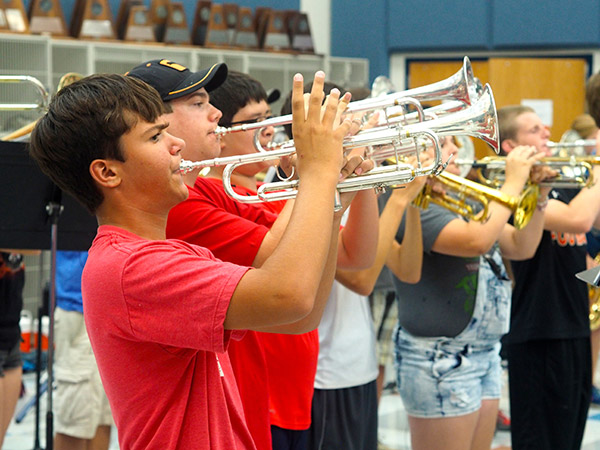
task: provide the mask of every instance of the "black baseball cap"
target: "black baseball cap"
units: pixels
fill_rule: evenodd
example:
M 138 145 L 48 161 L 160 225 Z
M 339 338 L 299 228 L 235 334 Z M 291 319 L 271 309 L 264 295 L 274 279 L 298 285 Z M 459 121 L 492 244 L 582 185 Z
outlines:
M 208 92 L 220 86 L 226 79 L 228 70 L 226 64 L 222 63 L 215 64 L 208 69 L 195 72 L 190 71 L 187 67 L 172 61 L 165 59 L 157 59 L 142 63 L 125 74 L 139 79 L 147 83 L 156 89 L 160 95 L 163 101 L 169 101 L 190 94 L 201 88 L 205 88 Z

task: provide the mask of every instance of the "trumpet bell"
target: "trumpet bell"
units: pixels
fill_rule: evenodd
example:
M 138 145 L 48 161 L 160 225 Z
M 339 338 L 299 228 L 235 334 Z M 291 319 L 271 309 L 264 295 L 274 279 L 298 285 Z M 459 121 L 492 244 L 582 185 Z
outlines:
M 446 115 L 433 121 L 420 122 L 406 127 L 412 130 L 418 130 L 430 128 L 437 134 L 448 136 L 459 135 L 468 135 L 482 140 L 488 144 L 496 153 L 499 153 L 499 144 L 498 123 L 494 97 L 490 86 L 486 84 L 480 97 L 470 106 L 453 114 Z
M 513 220 L 513 224 L 516 229 L 522 229 L 528 224 L 535 212 L 539 195 L 539 185 L 528 184 L 524 191 L 518 199 L 514 209 Z
M 464 56 L 462 68 L 449 78 L 427 85 L 403 91 L 357 101 L 350 102 L 346 111 L 348 113 L 383 110 L 402 104 L 407 97 L 420 102 L 439 100 L 456 100 L 469 105 L 479 98 L 477 84 L 469 58 Z M 292 123 L 292 114 L 276 117 L 252 124 L 244 124 L 228 128 L 218 127 L 215 133 L 218 135 L 259 129 L 271 126 L 275 127 Z M 261 151 L 265 149 L 257 149 Z
M 447 172 L 443 172 L 433 178 L 443 185 L 447 192 L 443 194 L 433 190 L 428 183 L 413 201 L 413 205 L 426 210 L 430 203 L 434 203 L 458 214 L 469 220 L 484 222 L 489 218 L 489 202 L 494 201 L 508 208 L 513 211 L 515 229 L 521 229 L 527 225 L 533 216 L 536 208 L 539 189 L 538 185 L 528 185 L 521 195 L 517 197 L 510 196 L 500 191 L 460 177 Z M 472 202 L 481 205 L 481 210 L 476 212 Z

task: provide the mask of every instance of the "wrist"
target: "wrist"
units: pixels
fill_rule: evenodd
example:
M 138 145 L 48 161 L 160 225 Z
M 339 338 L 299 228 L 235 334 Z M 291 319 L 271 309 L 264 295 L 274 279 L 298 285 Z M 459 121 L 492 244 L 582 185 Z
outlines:
M 541 212 L 544 212 L 548 204 L 548 200 L 549 200 L 547 195 L 540 195 L 537 200 L 536 209 Z

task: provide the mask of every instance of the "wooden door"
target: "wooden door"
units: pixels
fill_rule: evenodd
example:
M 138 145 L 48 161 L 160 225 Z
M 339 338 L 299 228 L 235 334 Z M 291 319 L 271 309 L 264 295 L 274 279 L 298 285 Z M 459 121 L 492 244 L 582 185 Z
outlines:
M 527 100 L 546 100 L 545 105 L 551 105 L 552 113 L 550 128 L 552 141 L 558 141 L 563 133 L 570 128 L 573 119 L 585 111 L 585 94 L 586 60 L 577 58 L 491 58 L 486 61 L 471 61 L 474 74 L 483 83 L 489 83 L 493 91 L 497 109 L 512 104 L 519 104 Z M 460 69 L 462 61 L 444 61 L 414 62 L 409 63 L 409 88 L 421 86 L 447 78 Z M 475 138 L 475 151 L 477 158 L 491 153 L 490 148 Z

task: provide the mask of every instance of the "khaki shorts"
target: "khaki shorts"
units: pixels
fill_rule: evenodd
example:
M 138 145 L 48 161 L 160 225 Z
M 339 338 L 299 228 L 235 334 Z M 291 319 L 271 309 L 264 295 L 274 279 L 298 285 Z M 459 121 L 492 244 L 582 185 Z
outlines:
M 54 394 L 55 400 L 55 432 L 82 439 L 90 439 L 94 437 L 98 426 L 103 425 L 112 426 L 113 421 L 107 397 L 102 386 L 99 373 L 86 330 L 82 313 L 66 311 L 56 307 L 55 314 L 55 369 L 57 388 Z

